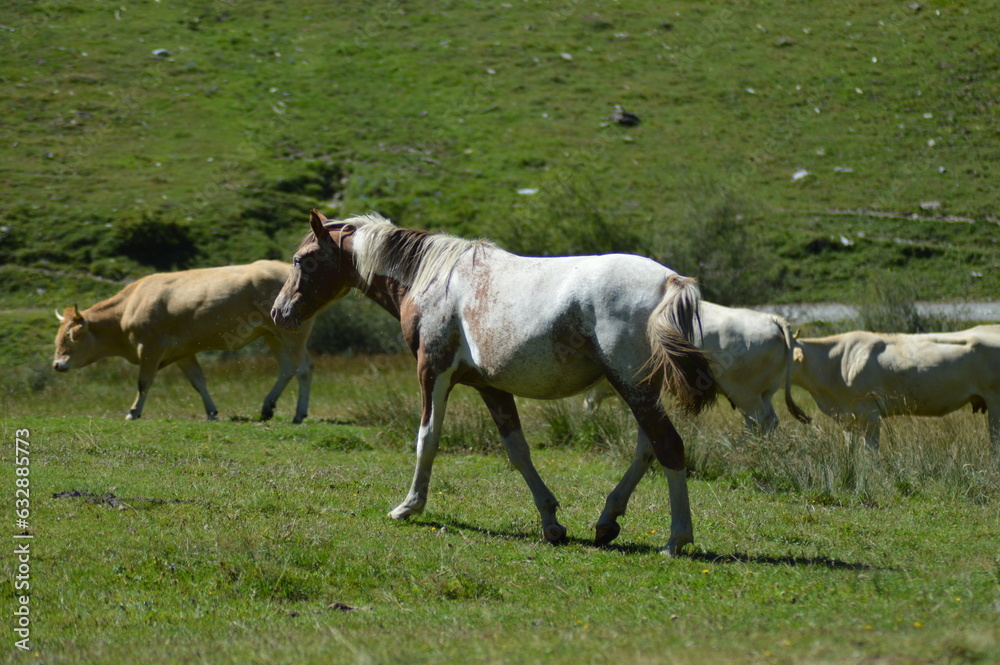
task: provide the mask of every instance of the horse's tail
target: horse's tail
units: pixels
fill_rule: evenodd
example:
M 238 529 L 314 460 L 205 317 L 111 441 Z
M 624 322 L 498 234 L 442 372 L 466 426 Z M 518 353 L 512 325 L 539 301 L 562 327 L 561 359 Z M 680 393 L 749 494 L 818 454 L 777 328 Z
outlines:
M 700 328 L 700 292 L 695 279 L 673 274 L 666 281 L 664 296 L 647 321 L 647 333 L 651 346 L 651 357 L 648 365 L 651 370 L 648 379 L 658 381 L 661 385 L 660 391 L 661 399 L 666 399 L 668 393 L 673 394 L 682 408 L 687 412 L 695 414 L 714 403 L 716 396 L 716 385 L 709 358 L 695 344 L 695 323 Z
M 782 318 L 776 317 L 775 322 L 783 332 L 786 349 L 786 353 L 785 400 L 786 406 L 794 417 L 801 422 L 807 424 L 811 422 L 811 418 L 792 400 L 791 392 L 792 380 L 792 374 L 794 358 L 794 352 L 796 345 L 793 335 L 787 322 Z

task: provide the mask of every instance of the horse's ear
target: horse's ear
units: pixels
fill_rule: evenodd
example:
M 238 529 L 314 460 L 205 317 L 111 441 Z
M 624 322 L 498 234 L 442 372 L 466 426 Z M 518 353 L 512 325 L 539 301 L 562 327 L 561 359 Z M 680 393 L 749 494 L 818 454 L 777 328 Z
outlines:
M 324 225 L 323 222 L 327 220 L 324 215 L 317 210 L 313 209 L 310 213 L 310 224 L 314 234 L 318 241 L 322 242 L 332 240 L 329 231 Z

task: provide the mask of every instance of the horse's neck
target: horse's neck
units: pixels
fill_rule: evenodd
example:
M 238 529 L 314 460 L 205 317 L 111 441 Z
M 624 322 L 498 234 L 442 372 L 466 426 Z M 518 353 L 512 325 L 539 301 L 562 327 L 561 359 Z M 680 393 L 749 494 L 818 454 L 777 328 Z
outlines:
M 377 275 L 369 286 L 363 291 L 364 295 L 376 303 L 398 320 L 402 317 L 400 313 L 402 302 L 408 293 L 408 287 L 389 277 Z

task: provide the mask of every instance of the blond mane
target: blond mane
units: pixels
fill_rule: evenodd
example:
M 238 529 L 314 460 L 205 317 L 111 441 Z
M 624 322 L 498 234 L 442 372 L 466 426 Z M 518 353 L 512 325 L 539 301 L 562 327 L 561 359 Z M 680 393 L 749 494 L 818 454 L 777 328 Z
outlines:
M 356 268 L 361 282 L 366 285 L 370 284 L 376 275 L 390 277 L 409 287 L 412 292 L 419 293 L 427 289 L 436 278 L 448 276 L 465 253 L 493 246 L 490 242 L 483 240 L 470 240 L 446 234 L 399 227 L 377 213 L 363 215 L 333 222 L 349 224 L 356 228 L 353 250 Z

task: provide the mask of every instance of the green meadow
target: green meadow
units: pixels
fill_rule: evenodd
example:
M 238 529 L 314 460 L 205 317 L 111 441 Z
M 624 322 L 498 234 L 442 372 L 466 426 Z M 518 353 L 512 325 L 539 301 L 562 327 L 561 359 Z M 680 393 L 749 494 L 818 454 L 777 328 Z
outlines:
M 670 521 L 666 480 L 657 472 L 643 479 L 611 547 L 590 544 L 604 499 L 629 464 L 635 425 L 616 399 L 588 412 L 581 399 L 518 403 L 538 470 L 559 498 L 570 541 L 559 548 L 543 544 L 530 493 L 506 460 L 487 412 L 471 389 L 455 389 L 425 514 L 404 524 L 385 516 L 404 496 L 412 473 L 418 397 L 413 360 L 399 354 L 398 323 L 352 297 L 324 312 L 310 343 L 318 359 L 309 419 L 292 426 L 293 381 L 268 424 L 256 418 L 277 369 L 260 347 L 202 358 L 221 421 L 205 423 L 200 398 L 174 368 L 159 373 L 139 422 L 123 421 L 135 391 L 136 368 L 114 359 L 60 376 L 50 369 L 56 309 L 94 304 L 146 273 L 290 256 L 314 206 L 335 218 L 376 210 L 404 225 L 491 239 L 514 252 L 544 255 L 625 251 L 648 255 L 699 279 L 707 299 L 726 304 L 838 301 L 892 308 L 916 300 L 992 300 L 1000 286 L 997 90 L 1000 72 L 993 2 L 588 2 L 351 2 L 146 0 L 6 2 L 0 27 L 0 434 L 8 540 L 3 557 L 4 663 L 821 663 L 863 665 L 985 664 L 1000 662 L 1000 464 L 989 448 L 985 418 L 968 410 L 938 419 L 888 420 L 878 453 L 857 447 L 800 392 L 795 395 L 815 421 L 802 427 L 779 405 L 779 432 L 763 439 L 742 433 L 742 417 L 723 403 L 696 419 L 676 418 L 686 442 L 696 543 L 680 558 L 662 556 Z M 30 488 L 30 653 L 15 647 L 20 591 L 15 489 L 24 477 Z M 628 128 L 610 120 L 616 104 L 641 118 Z M 26 466 L 16 442 L 20 429 L 30 432 Z M 836 330 L 820 321 L 804 332 Z
M 11 469 L 16 430 L 30 431 L 32 656 L 3 645 L 8 662 L 83 663 L 602 663 L 621 660 L 642 663 L 991 663 L 1000 657 L 997 535 L 1000 524 L 1000 470 L 990 456 L 984 418 L 964 412 L 940 420 L 891 420 L 879 454 L 846 445 L 842 433 L 818 414 L 814 426 L 798 426 L 782 408 L 784 424 L 775 436 L 761 439 L 744 435 L 740 415 L 721 405 L 696 420 L 679 420 L 688 448 L 696 543 L 680 558 L 660 554 L 670 527 L 666 479 L 651 472 L 636 490 L 619 539 L 606 549 L 592 546 L 593 527 L 606 495 L 627 467 L 635 434 L 631 419 L 616 399 L 589 413 L 578 399 L 556 403 L 522 402 L 525 425 L 539 471 L 557 494 L 570 542 L 558 548 L 542 543 L 537 513 L 520 476 L 505 462 L 487 413 L 471 390 L 456 388 L 425 514 L 406 523 L 385 515 L 404 495 L 412 472 L 417 390 L 410 358 L 363 356 L 319 361 L 311 416 L 302 426 L 290 424 L 293 395 L 286 394 L 272 423 L 255 422 L 255 413 L 272 380 L 273 363 L 251 359 L 215 362 L 206 369 L 221 421 L 203 422 L 200 400 L 178 371 L 162 371 L 139 422 L 121 419 L 131 397 L 134 367 L 111 362 L 57 378 L 29 400 L 4 397 L 2 463 Z M 2 559 L 11 607 L 16 565 L 9 554 Z

